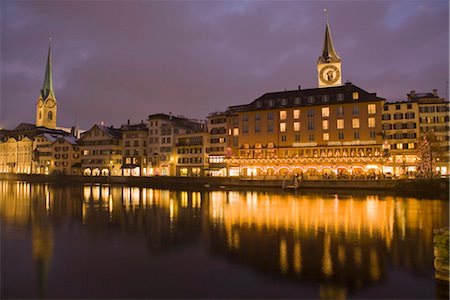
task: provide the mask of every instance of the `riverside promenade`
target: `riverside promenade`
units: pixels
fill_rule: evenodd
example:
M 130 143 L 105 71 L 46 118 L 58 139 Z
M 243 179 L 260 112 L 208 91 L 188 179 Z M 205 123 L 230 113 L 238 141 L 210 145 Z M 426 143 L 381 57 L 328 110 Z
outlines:
M 199 189 L 203 188 L 212 189 L 235 189 L 239 188 L 248 189 L 268 188 L 281 190 L 282 186 L 283 180 L 270 180 L 245 178 L 221 177 L 187 177 L 165 176 L 143 177 L 132 177 L 112 176 L 108 177 L 94 176 L 48 175 L 26 174 L 0 174 L 0 180 L 4 180 L 25 181 L 33 183 L 78 184 L 87 184 L 92 183 L 122 185 L 128 185 L 146 187 L 178 189 Z M 449 180 L 444 178 L 438 178 L 436 179 L 390 179 L 368 180 L 355 179 L 351 180 L 302 180 L 300 184 L 300 189 L 355 190 L 376 190 L 408 192 L 430 192 L 449 193 Z

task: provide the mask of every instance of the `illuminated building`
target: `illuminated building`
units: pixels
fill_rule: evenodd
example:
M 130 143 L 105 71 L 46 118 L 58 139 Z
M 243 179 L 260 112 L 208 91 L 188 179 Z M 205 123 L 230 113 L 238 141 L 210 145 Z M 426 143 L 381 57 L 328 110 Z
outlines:
M 381 117 L 384 99 L 366 91 L 349 82 L 341 85 L 341 60 L 334 49 L 328 24 L 327 22 L 323 51 L 317 62 L 319 84 L 317 88 L 275 92 L 266 93 L 249 104 L 229 107 L 228 126 L 228 138 L 232 156 L 227 160 L 229 176 L 246 176 L 268 178 L 300 173 L 310 179 L 317 179 L 323 176 L 331 178 L 342 177 L 360 177 L 369 175 L 374 177 L 381 172 L 384 161 L 382 147 L 383 143 Z
M 147 148 L 148 130 L 146 124 L 143 123 L 143 121 L 139 124 L 130 124 L 128 120 L 128 125 L 122 125 L 120 129 L 122 132 L 122 145 L 123 163 L 122 167 L 124 176 L 143 176 L 147 175 Z
M 209 174 L 212 176 L 227 176 L 227 167 L 225 159 L 230 157 L 231 155 L 230 139 L 228 137 L 228 123 L 229 115 L 225 112 L 217 112 L 209 115 L 208 118 L 208 131 L 210 136 L 209 139 Z
M 33 162 L 34 160 L 33 169 L 33 173 L 40 174 L 57 174 L 76 175 L 80 175 L 79 169 L 81 160 L 80 145 L 79 147 L 78 140 L 73 136 L 66 136 L 54 135 L 46 133 L 47 134 L 42 134 L 35 137 L 34 141 Z
M 82 174 L 86 176 L 118 176 L 122 175 L 121 166 L 122 168 L 122 134 L 119 129 L 96 124 L 92 128 L 81 135 L 80 141 L 82 149 L 82 155 L 81 164 Z
M 15 128 L 11 130 L 0 130 L 0 173 L 21 173 L 28 174 L 32 173 L 45 174 L 49 174 L 49 168 L 46 173 L 39 164 L 37 154 L 39 153 L 37 148 L 40 143 L 37 139 L 38 136 L 50 136 L 54 139 L 59 139 L 70 140 L 72 146 L 77 142 L 74 136 L 76 132 L 76 128 L 59 128 L 56 121 L 57 111 L 57 104 L 53 84 L 50 45 L 49 47 L 44 81 L 36 106 L 36 124 L 21 123 Z M 56 172 L 61 172 L 67 169 L 67 174 L 73 173 L 67 168 L 72 162 L 69 158 L 65 163 L 61 161 L 61 167 L 55 168 L 51 168 Z M 49 151 L 46 152 L 50 158 L 54 155 Z
M 188 119 L 184 117 L 164 114 L 153 114 L 148 117 L 148 160 L 148 166 L 147 175 L 160 175 L 167 176 L 174 175 L 176 162 L 173 157 L 175 153 L 175 135 L 203 131 L 203 124 L 195 120 Z
M 177 165 L 176 166 L 176 176 L 204 176 L 207 168 L 208 164 L 209 133 L 205 132 L 199 132 L 197 133 L 192 133 L 180 134 L 176 136 L 176 145 L 175 143 Z
M 448 174 L 449 128 L 449 102 L 442 98 L 438 97 L 437 90 L 433 90 L 433 93 L 416 93 L 414 90 L 407 94 L 407 99 L 403 101 L 388 101 L 384 104 L 382 118 L 382 126 L 385 139 L 390 151 L 389 159 L 386 163 L 385 168 L 385 172 L 389 172 L 396 176 L 411 176 L 415 172 L 418 158 L 417 153 L 418 143 L 424 135 L 431 133 L 435 135 L 438 151 L 441 154 L 436 159 L 437 171 L 444 175 Z

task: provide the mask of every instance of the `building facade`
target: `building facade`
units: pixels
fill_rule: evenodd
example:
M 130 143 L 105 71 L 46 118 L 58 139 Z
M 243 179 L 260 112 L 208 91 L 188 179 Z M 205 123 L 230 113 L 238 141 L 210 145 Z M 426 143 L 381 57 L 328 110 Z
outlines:
M 120 129 L 122 133 L 122 143 L 123 147 L 122 151 L 123 157 L 122 174 L 125 176 L 147 176 L 147 167 L 148 161 L 147 152 L 148 130 L 147 125 L 142 122 L 139 124 L 130 124 L 129 121 L 127 125 L 122 125 Z
M 81 170 L 83 175 L 88 176 L 122 176 L 122 134 L 119 129 L 96 124 L 92 128 L 81 135 L 80 142 L 82 151 L 81 162 Z
M 228 128 L 228 139 L 231 150 L 231 157 L 227 159 L 229 176 L 240 176 L 256 178 L 277 178 L 300 173 L 305 178 L 327 178 L 374 177 L 381 174 L 386 160 L 383 151 L 383 142 L 381 116 L 385 99 L 377 97 L 375 93 L 370 93 L 348 82 L 342 85 L 341 58 L 336 54 L 331 38 L 329 24 L 327 22 L 322 53 L 317 62 L 318 78 L 318 88 L 287 91 L 266 93 L 249 104 L 229 107 Z
M 207 126 L 209 134 L 209 150 L 208 148 L 209 156 L 208 160 L 209 164 L 209 176 L 218 176 L 220 177 L 227 176 L 227 168 L 226 159 L 231 157 L 231 153 L 230 140 L 228 134 L 228 128 L 229 130 L 228 121 L 232 115 L 226 112 L 225 112 L 216 112 L 218 113 L 213 113 L 208 116 L 208 124 Z
M 191 177 L 205 176 L 205 175 L 209 174 L 208 163 L 209 142 L 210 136 L 208 132 L 199 132 L 193 133 L 180 134 L 176 136 L 176 142 L 175 146 L 176 152 L 176 176 Z
M 149 176 L 157 175 L 160 176 L 170 176 L 176 174 L 176 160 L 174 155 L 176 153 L 175 148 L 176 141 L 175 139 L 176 135 L 202 131 L 205 125 L 195 120 L 191 120 L 181 116 L 175 116 L 164 114 L 154 114 L 149 116 L 148 121 L 148 167 L 146 173 Z

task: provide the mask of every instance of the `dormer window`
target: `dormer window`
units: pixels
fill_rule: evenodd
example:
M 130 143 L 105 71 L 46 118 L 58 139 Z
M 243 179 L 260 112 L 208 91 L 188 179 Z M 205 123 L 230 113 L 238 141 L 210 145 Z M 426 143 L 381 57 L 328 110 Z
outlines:
M 262 104 L 261 105 L 261 101 L 258 100 L 258 102 L 257 100 L 255 104 L 257 108 L 260 108 Z
M 311 104 L 315 102 L 315 97 L 313 96 L 308 96 L 308 103 Z
M 268 101 L 268 106 L 272 107 L 273 105 L 274 107 L 274 100 L 272 99 Z
M 358 100 L 359 98 L 359 92 L 353 92 L 352 95 L 352 99 L 354 100 Z
M 285 106 L 286 104 L 287 106 L 288 100 L 289 99 L 284 98 L 282 99 L 281 100 L 281 105 Z
M 344 94 L 343 93 L 339 93 L 338 95 L 337 93 L 337 101 L 343 101 L 344 99 Z
M 299 97 L 295 97 L 294 100 L 294 104 L 296 105 L 300 105 L 301 103 L 301 98 Z
M 322 95 L 322 102 L 329 102 L 329 95 Z

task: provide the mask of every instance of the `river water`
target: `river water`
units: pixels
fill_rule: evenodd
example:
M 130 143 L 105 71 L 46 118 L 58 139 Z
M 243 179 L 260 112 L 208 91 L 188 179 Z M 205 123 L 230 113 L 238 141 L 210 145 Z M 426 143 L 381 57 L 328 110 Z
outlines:
M 433 257 L 432 230 L 449 224 L 449 201 L 443 196 L 399 196 L 362 192 L 332 192 L 232 191 L 178 191 L 102 185 L 60 186 L 0 181 L 1 255 L 1 298 L 259 298 L 305 298 L 312 299 L 373 298 L 435 298 L 437 290 L 433 275 Z

